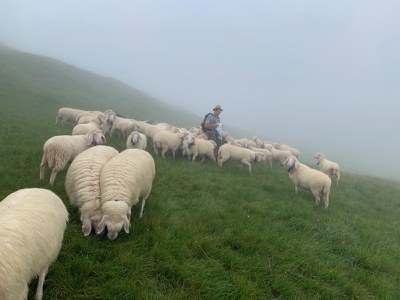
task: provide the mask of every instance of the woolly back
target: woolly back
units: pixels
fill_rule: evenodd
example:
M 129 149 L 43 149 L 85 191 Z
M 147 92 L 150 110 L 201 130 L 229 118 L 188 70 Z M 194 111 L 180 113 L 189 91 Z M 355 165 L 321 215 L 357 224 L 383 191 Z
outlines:
M 101 172 L 100 178 L 101 198 L 101 202 L 104 203 L 111 200 L 121 200 L 130 202 L 132 206 L 136 204 L 143 190 L 147 190 L 151 189 L 152 182 L 155 176 L 155 165 L 154 160 L 148 152 L 140 149 L 126 149 L 108 161 L 104 166 Z

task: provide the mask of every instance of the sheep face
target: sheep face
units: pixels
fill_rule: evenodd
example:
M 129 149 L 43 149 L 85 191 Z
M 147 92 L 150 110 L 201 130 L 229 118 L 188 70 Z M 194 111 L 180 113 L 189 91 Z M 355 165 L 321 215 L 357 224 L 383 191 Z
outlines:
M 122 201 L 115 200 L 113 201 L 109 201 L 103 205 L 102 209 L 103 211 L 103 216 L 98 226 L 96 234 L 102 233 L 106 226 L 108 231 L 107 236 L 111 241 L 117 238 L 119 232 L 123 228 L 126 233 L 129 233 L 130 217 L 130 207 L 126 202 Z
M 131 143 L 134 145 L 138 142 L 140 137 L 138 133 L 136 132 L 134 132 L 131 137 Z
M 86 136 L 86 141 L 87 145 L 99 145 L 104 144 L 106 143 L 106 139 L 102 131 L 98 130 L 90 132 Z
M 288 173 L 289 172 L 294 169 L 297 169 L 297 163 L 298 163 L 297 159 L 293 156 L 289 156 L 283 163 L 283 165 L 288 169 Z

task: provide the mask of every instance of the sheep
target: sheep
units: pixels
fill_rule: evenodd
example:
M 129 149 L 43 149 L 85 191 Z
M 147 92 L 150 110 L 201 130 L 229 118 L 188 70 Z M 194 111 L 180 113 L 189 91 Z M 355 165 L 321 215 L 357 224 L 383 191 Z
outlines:
M 218 156 L 217 161 L 219 166 L 221 167 L 223 163 L 229 159 L 240 161 L 242 166 L 242 163 L 248 165 L 250 174 L 251 172 L 251 161 L 261 161 L 265 160 L 265 154 L 260 152 L 255 152 L 251 150 L 233 145 L 229 144 L 223 144 L 218 151 Z
M 61 248 L 64 235 L 68 220 L 68 212 L 61 199 L 50 190 L 35 188 L 26 188 L 13 192 L 0 202 L 0 299 L 4 300 L 27 299 L 28 295 L 28 285 L 32 278 L 39 276 L 36 292 L 35 299 L 42 299 L 43 293 L 43 286 L 48 269 L 57 258 Z
M 104 114 L 105 113 L 99 113 L 97 114 L 86 114 L 82 116 L 77 120 L 76 124 L 81 124 L 94 123 L 98 125 L 105 124 L 106 124 L 106 118 Z
M 319 166 L 319 170 L 328 175 L 329 176 L 335 175 L 336 177 L 336 185 L 340 184 L 339 183 L 340 175 L 340 169 L 339 165 L 335 162 L 326 159 L 324 154 L 323 154 L 319 152 L 314 155 L 314 158 L 318 160 L 317 165 Z
M 153 145 L 154 151 L 158 157 L 158 153 L 160 149 L 161 150 L 161 154 L 164 159 L 165 159 L 165 154 L 167 151 L 171 151 L 174 159 L 178 149 L 182 146 L 183 138 L 186 136 L 183 134 L 176 134 L 171 132 L 167 130 L 161 130 L 154 135 L 153 140 Z
M 194 136 L 189 136 L 184 139 L 184 149 L 190 160 L 191 155 L 193 163 L 198 155 L 202 157 L 201 163 L 202 162 L 204 161 L 206 156 L 213 161 L 216 162 L 216 160 L 214 154 L 214 150 L 217 146 L 215 142 L 213 141 L 196 138 L 192 137 Z
M 142 218 L 145 202 L 151 191 L 152 183 L 156 173 L 154 160 L 148 152 L 140 149 L 126 149 L 108 161 L 104 166 L 101 172 L 100 177 L 101 205 L 103 216 L 98 226 L 97 233 L 101 233 L 107 227 L 108 232 L 107 236 L 110 240 L 114 240 L 117 236 L 119 231 L 123 228 L 129 234 L 130 219 L 131 215 L 131 207 L 139 203 L 139 199 L 142 199 L 141 208 L 139 218 Z
M 127 144 L 127 149 L 132 149 L 132 148 L 136 149 L 140 149 L 145 150 L 147 146 L 147 139 L 145 135 L 137 131 L 134 131 L 128 136 L 126 146 Z
M 288 170 L 289 177 L 295 186 L 295 190 L 296 194 L 299 188 L 303 188 L 310 189 L 315 198 L 316 205 L 318 205 L 320 201 L 320 196 L 321 194 L 324 204 L 326 210 L 329 205 L 329 196 L 331 184 L 331 180 L 329 176 L 319 170 L 313 169 L 304 164 L 300 163 L 296 157 L 292 155 L 287 158 L 284 162 L 284 165 Z
M 66 175 L 65 188 L 68 196 L 72 205 L 78 207 L 80 214 L 80 219 L 82 223 L 82 231 L 84 236 L 88 236 L 93 228 L 97 232 L 97 226 L 103 215 L 101 211 L 100 200 L 100 173 L 103 166 L 106 162 L 119 153 L 117 150 L 109 146 L 97 145 L 82 152 L 75 158 L 69 167 Z
M 262 148 L 252 147 L 249 149 L 255 152 L 260 152 L 265 154 L 265 162 L 266 164 L 268 163 L 272 168 L 272 161 L 273 159 L 272 154 L 268 149 Z
M 114 120 L 111 128 L 109 133 L 111 137 L 115 132 L 119 132 L 122 137 L 125 138 L 133 131 L 137 130 L 137 126 L 136 121 L 131 119 L 127 119 L 120 117 L 116 116 Z
M 271 152 L 273 160 L 278 161 L 283 164 L 283 163 L 288 157 L 294 155 L 288 150 L 280 150 L 276 149 L 271 145 L 267 145 L 266 148 L 267 149 Z
M 156 125 L 150 124 L 145 128 L 144 133 L 149 141 L 152 142 L 155 135 L 156 134 L 161 131 L 165 131 L 165 129 L 163 129 Z
M 84 124 L 77 124 L 77 125 L 73 127 L 71 135 L 84 135 L 92 131 L 97 130 L 101 130 L 100 126 L 98 124 L 94 123 L 88 123 Z
M 70 122 L 75 123 L 77 119 L 78 118 L 86 112 L 83 110 L 64 107 L 63 107 L 59 109 L 58 112 L 55 123 L 57 124 L 60 120 L 61 124 L 64 124 L 66 122 Z
M 299 158 L 300 154 L 300 151 L 297 149 L 285 144 L 277 144 L 276 147 L 276 149 L 281 150 L 287 150 L 291 152 L 293 156 L 296 156 L 294 157 Z
M 96 130 L 84 135 L 64 135 L 52 137 L 46 141 L 43 147 L 43 156 L 40 165 L 40 179 L 44 178 L 46 168 L 52 169 L 49 184 L 53 185 L 58 172 L 64 168 L 68 162 L 75 158 L 80 153 L 90 147 L 99 144 L 105 144 L 106 140 L 104 134 L 100 130 Z

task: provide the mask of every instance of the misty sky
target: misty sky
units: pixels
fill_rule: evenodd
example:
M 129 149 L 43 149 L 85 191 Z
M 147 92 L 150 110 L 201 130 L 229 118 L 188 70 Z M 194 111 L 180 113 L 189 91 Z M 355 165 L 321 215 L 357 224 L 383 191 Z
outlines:
M 167 103 L 180 106 L 201 116 L 210 111 L 216 103 L 224 108 L 221 118 L 224 123 L 243 128 L 265 139 L 280 141 L 296 147 L 302 152 L 301 159 L 312 163 L 312 154 L 319 151 L 340 164 L 343 170 L 364 174 L 400 179 L 399 140 L 400 114 L 400 1 L 339 0 L 335 1 L 314 0 L 202 1 L 141 0 L 137 1 L 73 0 L 0 0 L 0 42 L 23 51 L 49 56 L 85 69 L 121 80 Z

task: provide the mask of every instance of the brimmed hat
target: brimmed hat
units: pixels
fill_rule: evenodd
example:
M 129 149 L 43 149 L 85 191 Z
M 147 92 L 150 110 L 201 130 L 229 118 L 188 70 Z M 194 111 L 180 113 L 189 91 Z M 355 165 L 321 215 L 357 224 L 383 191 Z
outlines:
M 218 110 L 223 111 L 223 110 L 220 105 L 217 105 L 213 108 L 213 112 L 214 111 Z

